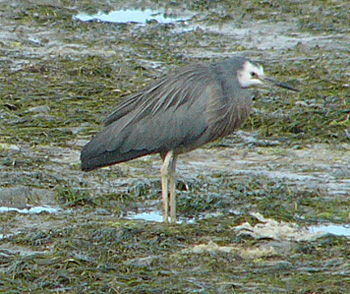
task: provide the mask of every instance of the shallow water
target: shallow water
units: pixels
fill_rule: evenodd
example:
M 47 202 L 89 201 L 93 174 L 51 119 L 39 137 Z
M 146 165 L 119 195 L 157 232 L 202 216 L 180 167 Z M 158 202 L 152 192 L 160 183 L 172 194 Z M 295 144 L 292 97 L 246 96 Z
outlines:
M 74 18 L 83 21 L 91 21 L 95 20 L 105 22 L 120 23 L 124 23 L 135 22 L 141 24 L 145 24 L 150 21 L 154 20 L 160 23 L 170 23 L 189 20 L 188 18 L 176 17 L 172 17 L 163 12 L 149 9 L 143 10 L 120 10 L 112 11 L 107 14 L 102 12 L 98 12 L 97 14 L 92 15 L 82 12 L 76 15 Z
M 132 220 L 141 220 L 158 222 L 162 222 L 163 220 L 162 213 L 159 211 L 148 211 L 150 212 L 145 212 L 134 214 L 130 214 L 125 218 Z
M 147 221 L 163 223 L 163 219 L 162 212 L 160 211 L 147 211 L 149 212 L 144 212 L 133 214 L 129 214 L 126 218 L 126 219 L 133 220 L 143 220 Z M 187 223 L 187 224 L 191 224 L 195 223 L 195 219 L 191 219 L 182 217 L 177 219 L 176 223 L 178 224 Z M 170 223 L 170 219 L 169 217 L 169 221 Z
M 50 213 L 56 213 L 60 210 L 52 207 L 48 207 L 36 206 L 37 207 L 33 207 L 21 209 L 13 207 L 0 207 L 0 213 L 12 212 L 16 212 L 22 214 L 39 214 L 43 212 Z
M 349 237 L 350 235 L 350 225 L 341 225 L 331 224 L 327 224 L 325 225 L 318 225 L 309 227 L 310 232 L 312 233 L 323 232 L 338 236 L 342 236 Z

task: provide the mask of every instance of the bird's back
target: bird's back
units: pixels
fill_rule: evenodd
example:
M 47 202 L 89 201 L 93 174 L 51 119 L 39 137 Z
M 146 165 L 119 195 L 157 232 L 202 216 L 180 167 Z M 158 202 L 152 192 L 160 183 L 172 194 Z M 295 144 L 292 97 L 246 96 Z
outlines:
M 250 94 L 244 89 L 237 88 L 237 80 L 234 76 L 241 60 L 232 60 L 211 64 L 197 64 L 188 66 L 174 72 L 126 99 L 120 106 L 107 117 L 104 128 L 83 148 L 81 156 L 83 170 L 89 170 L 118 163 L 149 154 L 166 152 L 173 149 L 175 153 L 186 152 L 230 133 L 239 127 L 250 111 Z

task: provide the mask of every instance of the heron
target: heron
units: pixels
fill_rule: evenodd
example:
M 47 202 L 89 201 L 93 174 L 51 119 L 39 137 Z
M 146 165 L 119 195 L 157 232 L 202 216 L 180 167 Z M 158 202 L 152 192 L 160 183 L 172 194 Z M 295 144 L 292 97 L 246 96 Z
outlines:
M 146 155 L 159 153 L 163 161 L 160 171 L 161 178 L 163 221 L 168 224 L 170 215 L 170 222 L 176 222 L 176 194 L 175 172 L 178 155 L 190 151 L 235 132 L 249 115 L 252 107 L 252 95 L 250 88 L 270 84 L 294 91 L 299 91 L 288 84 L 265 75 L 263 66 L 242 56 L 235 56 L 220 61 L 208 63 L 195 63 L 176 70 L 163 77 L 136 93 L 129 96 L 107 116 L 104 122 L 104 126 L 81 151 L 81 166 L 83 171 L 89 171 L 138 158 Z

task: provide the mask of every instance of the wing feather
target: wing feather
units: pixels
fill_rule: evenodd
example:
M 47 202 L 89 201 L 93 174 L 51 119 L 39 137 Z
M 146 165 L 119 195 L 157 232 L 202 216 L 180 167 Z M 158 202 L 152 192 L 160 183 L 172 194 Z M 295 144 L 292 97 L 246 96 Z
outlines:
M 194 149 L 206 143 L 231 133 L 237 129 L 248 115 L 251 108 L 251 93 L 240 86 L 237 80 L 237 72 L 247 60 L 240 57 L 206 65 L 197 64 L 182 68 L 161 79 L 137 93 L 130 96 L 111 113 L 105 120 L 105 127 L 81 150 L 82 170 L 91 170 L 96 168 L 110 165 L 153 153 L 165 153 L 170 150 L 180 153 Z
M 125 161 L 148 154 L 157 153 L 162 153 L 172 150 L 179 153 L 193 149 L 206 143 L 209 139 L 211 134 L 208 130 L 209 119 L 207 115 L 207 107 L 211 96 L 220 96 L 220 90 L 214 77 L 210 66 L 198 64 L 180 70 L 162 79 L 140 92 L 129 97 L 108 116 L 105 122 L 105 127 L 83 148 L 81 157 L 83 170 L 89 170 Z
M 163 78 L 147 87 L 140 92 L 130 96 L 111 113 L 106 119 L 104 123 L 108 125 L 126 115 L 130 115 L 129 123 L 148 115 L 156 115 L 157 113 L 166 111 L 171 106 L 176 105 L 176 109 L 180 106 L 185 103 L 191 104 L 196 99 L 195 94 L 199 92 L 204 85 L 205 81 L 210 82 L 211 77 L 208 71 L 208 65 L 198 64 L 183 68 Z

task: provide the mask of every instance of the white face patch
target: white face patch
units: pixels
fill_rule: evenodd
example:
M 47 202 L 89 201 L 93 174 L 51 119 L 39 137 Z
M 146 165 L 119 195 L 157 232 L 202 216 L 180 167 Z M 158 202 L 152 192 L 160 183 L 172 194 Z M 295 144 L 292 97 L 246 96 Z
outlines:
M 237 75 L 238 81 L 242 88 L 246 88 L 251 87 L 257 85 L 261 85 L 264 83 L 260 80 L 265 76 L 263 67 L 259 65 L 259 66 L 255 65 L 248 61 L 247 60 L 244 64 L 242 69 L 237 72 Z

